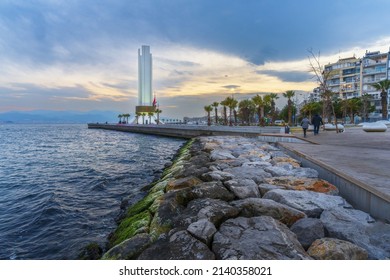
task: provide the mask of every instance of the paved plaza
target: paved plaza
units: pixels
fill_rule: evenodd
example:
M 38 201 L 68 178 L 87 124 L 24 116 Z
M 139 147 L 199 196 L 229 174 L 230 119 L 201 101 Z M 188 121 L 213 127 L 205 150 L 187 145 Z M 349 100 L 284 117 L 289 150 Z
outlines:
M 305 139 L 311 142 L 303 144 L 297 143 L 282 143 L 290 149 L 295 150 L 311 158 L 318 160 L 344 174 L 374 188 L 376 193 L 381 194 L 382 198 L 390 202 L 390 128 L 385 132 L 365 132 L 359 127 L 347 127 L 344 133 L 337 133 L 334 131 L 320 131 L 320 135 L 314 135 L 311 131 Z M 293 134 L 299 137 L 303 137 L 303 133 L 297 132 Z

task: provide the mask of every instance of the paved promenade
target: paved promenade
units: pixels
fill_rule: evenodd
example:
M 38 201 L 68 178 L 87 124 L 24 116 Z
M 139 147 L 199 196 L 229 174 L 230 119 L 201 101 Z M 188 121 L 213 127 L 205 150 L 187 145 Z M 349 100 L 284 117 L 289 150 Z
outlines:
M 390 204 L 390 129 L 386 132 L 373 132 L 369 133 L 365 132 L 360 127 L 347 127 L 344 133 L 337 133 L 333 131 L 320 131 L 319 135 L 314 136 L 312 132 L 308 134 L 307 140 L 313 143 L 283 143 L 280 145 L 300 154 L 309 159 L 331 168 L 334 173 L 343 175 L 350 180 L 355 182 L 370 192 L 378 196 Z M 295 133 L 296 136 L 304 137 L 302 133 Z

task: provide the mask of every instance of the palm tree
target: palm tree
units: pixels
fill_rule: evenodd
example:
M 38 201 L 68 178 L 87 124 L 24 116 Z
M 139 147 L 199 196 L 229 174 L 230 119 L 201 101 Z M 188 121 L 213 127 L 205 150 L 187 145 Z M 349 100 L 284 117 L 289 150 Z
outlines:
M 155 112 L 157 115 L 157 124 L 161 123 L 160 122 L 160 121 L 159 117 L 162 112 L 162 110 L 158 109 L 156 109 Z
M 321 105 L 317 102 L 309 102 L 304 105 L 301 110 L 303 113 L 308 115 L 309 120 L 313 119 L 312 118 L 312 114 L 314 113 L 318 113 L 320 111 L 321 107 Z
M 350 110 L 350 113 L 351 117 L 350 122 L 351 124 L 354 123 L 354 115 L 360 108 L 362 104 L 360 99 L 358 98 L 350 98 L 352 99 L 348 99 L 348 106 Z
M 362 106 L 361 111 L 363 119 L 363 122 L 367 121 L 368 115 L 368 113 L 372 112 L 374 108 L 371 108 L 370 104 L 372 99 L 372 96 L 366 93 L 365 93 L 361 96 Z
M 264 98 L 266 101 L 266 103 L 269 103 L 271 107 L 271 114 L 272 122 L 276 121 L 275 120 L 276 110 L 276 105 L 275 100 L 279 98 L 279 96 L 278 95 L 274 93 L 272 93 L 265 95 Z
M 263 98 L 258 94 L 252 98 L 252 100 L 257 107 L 257 111 L 259 122 L 259 127 L 260 125 L 264 126 L 264 108 L 266 103 L 265 102 Z
M 214 102 L 210 105 L 213 106 L 215 109 L 215 123 L 218 124 L 218 112 L 217 107 L 218 109 L 219 104 L 218 102 Z
M 149 122 L 150 125 L 151 123 L 151 119 L 154 115 L 154 112 L 148 112 Z
M 125 117 L 126 119 L 126 123 L 128 123 L 128 118 L 129 120 L 130 115 L 131 114 L 127 113 L 122 115 L 124 119 Z
M 237 111 L 236 109 L 238 104 L 238 100 L 234 99 L 231 102 L 231 108 L 233 108 L 234 122 L 235 125 L 237 125 Z
M 241 100 L 238 105 L 239 106 L 240 114 L 242 118 L 242 123 L 246 122 L 248 126 L 249 124 L 250 126 L 250 121 L 254 112 L 255 112 L 255 106 L 254 102 L 250 99 L 244 99 L 246 100 Z
M 373 85 L 374 88 L 381 91 L 381 97 L 382 115 L 382 119 L 387 120 L 388 118 L 388 95 L 387 93 L 390 87 L 390 80 L 386 79 L 374 84 Z
M 226 99 L 220 102 L 220 103 L 223 107 L 224 117 L 224 125 L 227 125 L 227 107 L 229 100 L 227 99 L 230 97 L 226 97 L 228 98 L 225 98 Z
M 136 112 L 136 124 L 139 124 L 139 118 L 141 115 L 141 113 L 140 112 Z
M 142 124 L 144 124 L 144 119 L 146 115 L 146 113 L 144 112 L 141 113 L 142 119 Z
M 208 118 L 208 126 L 212 125 L 211 124 L 211 121 L 210 114 L 213 109 L 211 105 L 207 105 L 209 106 L 204 106 L 204 110 L 207 112 Z
M 123 115 L 121 114 L 118 115 L 119 121 L 118 123 L 121 124 L 122 123 L 122 119 Z
M 288 123 L 291 127 L 292 123 L 292 107 L 293 103 L 291 99 L 295 95 L 295 91 L 291 90 L 289 90 L 284 93 L 283 92 L 283 96 L 287 98 L 288 100 Z

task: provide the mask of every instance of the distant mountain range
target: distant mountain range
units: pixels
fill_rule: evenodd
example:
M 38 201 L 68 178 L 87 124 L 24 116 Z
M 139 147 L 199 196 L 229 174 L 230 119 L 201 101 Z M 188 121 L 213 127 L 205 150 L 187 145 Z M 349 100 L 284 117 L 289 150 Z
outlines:
M 0 113 L 0 123 L 71 123 L 110 122 L 108 123 L 118 122 L 118 117 L 119 112 L 111 111 L 98 111 L 98 110 L 82 112 L 80 111 L 61 111 L 39 110 L 34 111 L 12 111 Z

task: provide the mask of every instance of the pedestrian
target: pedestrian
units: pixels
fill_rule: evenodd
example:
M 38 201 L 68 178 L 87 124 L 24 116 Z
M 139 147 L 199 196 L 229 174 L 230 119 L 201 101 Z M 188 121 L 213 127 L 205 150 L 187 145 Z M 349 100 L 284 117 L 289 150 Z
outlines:
M 287 123 L 285 126 L 285 127 L 284 131 L 285 129 L 285 134 L 290 134 L 290 128 Z
M 303 130 L 304 136 L 306 139 L 306 132 L 310 124 L 310 123 L 309 119 L 305 116 L 302 120 L 301 122 L 301 126 Z
M 312 118 L 312 121 L 311 121 L 314 127 L 314 135 L 318 135 L 319 133 L 319 128 L 321 124 L 324 125 L 324 124 L 321 117 L 318 114 L 314 114 L 316 115 Z

